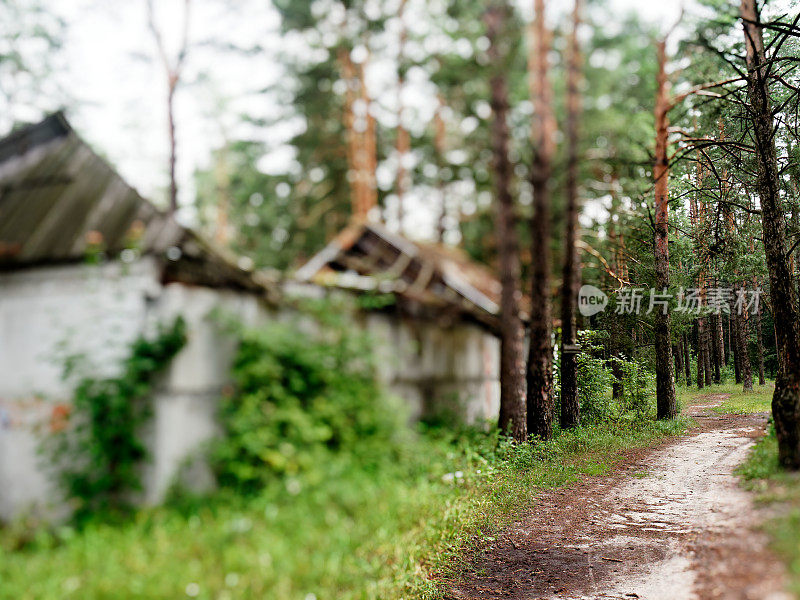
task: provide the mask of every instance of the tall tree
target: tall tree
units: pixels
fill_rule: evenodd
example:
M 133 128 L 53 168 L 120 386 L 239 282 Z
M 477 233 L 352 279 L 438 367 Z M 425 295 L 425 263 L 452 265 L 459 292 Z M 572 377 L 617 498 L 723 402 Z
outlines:
M 405 205 L 404 204 L 407 187 L 407 172 L 405 164 L 410 150 L 410 137 L 404 123 L 404 112 L 403 95 L 405 83 L 405 67 L 404 60 L 407 37 L 407 30 L 404 17 L 407 0 L 401 0 L 397 16 L 400 23 L 400 30 L 398 44 L 398 55 L 397 59 L 398 71 L 398 82 L 397 99 L 398 105 L 395 147 L 398 161 L 395 185 L 395 192 L 397 196 L 398 208 L 398 224 L 401 235 L 404 230 Z
M 749 105 L 747 109 L 752 128 L 751 134 L 757 163 L 756 186 L 761 206 L 763 238 L 770 281 L 772 311 L 775 322 L 781 324 L 776 329 L 779 365 L 772 403 L 772 409 L 779 449 L 779 461 L 785 468 L 800 469 L 800 317 L 795 299 L 795 291 L 787 255 L 783 204 L 779 195 L 780 185 L 774 135 L 774 119 L 771 105 L 769 80 L 772 66 L 768 61 L 765 52 L 760 14 L 755 0 L 741 0 L 740 15 L 743 27 L 747 70 L 746 76 Z
M 532 127 L 533 162 L 531 170 L 531 182 L 533 190 L 533 213 L 530 221 L 531 249 L 531 302 L 529 351 L 527 363 L 527 416 L 529 432 L 543 439 L 550 439 L 552 435 L 553 400 L 552 395 L 552 350 L 551 339 L 552 317 L 550 276 L 551 262 L 550 253 L 551 223 L 550 190 L 553 156 L 555 148 L 554 135 L 556 130 L 549 70 L 550 33 L 545 22 L 545 0 L 534 0 L 534 17 L 529 38 L 529 81 L 534 108 Z
M 740 335 L 740 346 L 742 361 L 742 369 L 743 391 L 746 392 L 752 391 L 753 387 L 751 363 L 749 352 L 749 321 L 747 313 L 743 313 L 739 321 L 740 325 L 739 337 Z
M 691 378 L 690 355 L 688 334 L 684 333 L 682 336 L 684 359 L 685 378 L 687 387 L 691 385 Z
M 566 227 L 562 276 L 561 313 L 562 334 L 561 339 L 561 369 L 560 373 L 561 393 L 561 406 L 560 423 L 562 428 L 576 427 L 580 421 L 580 413 L 577 382 L 577 358 L 575 352 L 576 335 L 575 316 L 578 288 L 580 277 L 580 265 L 576 242 L 578 226 L 579 201 L 578 196 L 578 168 L 579 124 L 581 101 L 579 88 L 580 72 L 580 52 L 578 36 L 581 5 L 580 0 L 575 0 L 572 17 L 572 29 L 569 36 L 567 66 L 566 129 L 567 158 L 566 181 Z
M 166 76 L 167 86 L 167 95 L 166 99 L 168 128 L 169 150 L 169 212 L 174 215 L 178 205 L 178 191 L 176 174 L 177 146 L 175 119 L 175 94 L 181 79 L 188 49 L 188 39 L 191 10 L 191 0 L 184 0 L 184 5 L 182 29 L 179 45 L 176 55 L 172 58 L 168 55 L 162 30 L 157 25 L 153 0 L 147 0 L 147 14 L 148 26 L 153 36 L 161 63 Z
M 669 242 L 668 237 L 669 193 L 669 166 L 668 143 L 669 112 L 672 106 L 670 95 L 670 85 L 667 73 L 666 37 L 657 42 L 657 57 L 658 65 L 655 116 L 656 129 L 655 158 L 653 173 L 655 189 L 654 254 L 657 293 L 665 293 L 669 286 Z M 655 316 L 656 393 L 657 397 L 657 415 L 659 419 L 668 419 L 676 417 L 677 409 L 673 378 L 670 336 L 670 315 L 665 306 L 663 310 L 657 310 Z M 698 347 L 702 345 L 704 336 L 701 329 Z
M 498 2 L 489 7 L 484 14 L 489 42 L 489 57 L 494 67 L 494 73 L 490 81 L 491 107 L 493 113 L 492 136 L 496 198 L 496 229 L 502 290 L 501 295 L 501 341 L 500 378 L 501 390 L 499 424 L 501 430 L 509 434 L 517 441 L 524 441 L 527 436 L 525 413 L 524 368 L 523 350 L 524 332 L 519 310 L 520 291 L 519 286 L 520 275 L 519 246 L 517 236 L 514 204 L 511 192 L 512 167 L 509 157 L 509 132 L 507 118 L 509 107 L 505 65 L 507 58 L 507 48 L 504 44 L 504 39 L 509 7 L 503 3 Z

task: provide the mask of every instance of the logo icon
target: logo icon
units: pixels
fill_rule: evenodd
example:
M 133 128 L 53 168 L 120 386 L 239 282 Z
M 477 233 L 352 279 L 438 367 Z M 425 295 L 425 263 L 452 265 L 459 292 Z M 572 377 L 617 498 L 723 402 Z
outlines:
M 608 303 L 608 296 L 600 289 L 592 285 L 587 284 L 581 287 L 578 294 L 578 309 L 581 315 L 588 317 L 596 314 L 604 310 Z

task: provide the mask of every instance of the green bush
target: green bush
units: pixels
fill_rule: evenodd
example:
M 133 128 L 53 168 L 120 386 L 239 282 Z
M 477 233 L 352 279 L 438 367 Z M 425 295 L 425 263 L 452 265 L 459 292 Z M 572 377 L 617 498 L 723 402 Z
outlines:
M 396 437 L 402 434 L 403 414 L 376 382 L 371 347 L 367 338 L 346 323 L 329 321 L 322 323 L 275 323 L 264 327 L 239 331 L 240 342 L 233 368 L 234 387 L 221 403 L 220 418 L 224 433 L 212 448 L 212 462 L 221 486 L 250 495 L 279 480 L 297 476 L 318 480 L 344 461 L 356 461 L 363 467 L 377 464 L 397 451 Z
M 615 356 L 606 359 L 604 344 L 608 334 L 603 331 L 584 330 L 578 332 L 578 340 L 581 350 L 577 357 L 577 382 L 581 419 L 582 423 L 588 425 L 618 421 L 630 422 L 636 420 L 643 419 L 655 414 L 655 376 L 645 365 L 636 360 Z M 622 397 L 615 399 L 611 396 L 615 365 L 622 376 Z M 556 389 L 560 389 L 560 366 L 557 362 L 554 372 Z M 556 405 L 556 415 L 560 409 Z
M 617 417 L 619 413 L 619 406 L 610 401 L 610 390 L 613 377 L 608 363 L 603 357 L 603 348 L 602 343 L 606 334 L 602 331 L 583 330 L 578 333 L 578 340 L 582 350 L 577 356 L 577 381 L 581 418 L 588 423 L 593 423 L 611 420 Z
M 84 377 L 77 383 L 71 407 L 63 415 L 63 422 L 53 428 L 53 434 L 44 439 L 42 449 L 55 473 L 59 486 L 73 508 L 75 520 L 80 523 L 99 514 L 110 516 L 129 512 L 132 492 L 141 490 L 141 464 L 147 457 L 147 449 L 141 437 L 141 429 L 152 414 L 151 394 L 156 377 L 186 343 L 186 328 L 184 320 L 179 317 L 169 326 L 160 326 L 153 340 L 142 336 L 135 340 L 118 376 L 106 378 Z
M 615 359 L 619 360 L 623 376 L 623 392 L 621 400 L 621 410 L 635 418 L 644 418 L 655 411 L 656 398 L 655 393 L 655 375 L 634 360 Z

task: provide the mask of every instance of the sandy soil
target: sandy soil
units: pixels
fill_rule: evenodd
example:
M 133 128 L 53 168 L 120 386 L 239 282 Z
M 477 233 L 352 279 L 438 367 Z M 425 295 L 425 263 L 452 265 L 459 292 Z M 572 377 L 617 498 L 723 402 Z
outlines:
M 691 434 L 649 450 L 632 451 L 611 476 L 587 477 L 566 489 L 551 491 L 539 497 L 530 513 L 503 533 L 477 557 L 471 567 L 450 591 L 450 598 L 558 599 L 640 598 L 652 600 L 722 599 L 729 600 L 780 600 L 791 597 L 783 593 L 784 575 L 780 563 L 767 551 L 765 537 L 756 530 L 762 518 L 731 472 L 745 459 L 753 440 L 763 434 L 766 416 L 720 416 L 707 409 L 723 398 L 708 396 L 706 404 L 688 408 L 701 426 Z

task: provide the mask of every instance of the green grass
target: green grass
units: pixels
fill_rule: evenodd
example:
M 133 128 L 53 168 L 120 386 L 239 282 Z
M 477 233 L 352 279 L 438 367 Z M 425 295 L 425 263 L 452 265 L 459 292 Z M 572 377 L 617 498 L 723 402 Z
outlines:
M 745 393 L 740 385 L 726 386 L 717 386 L 721 388 L 726 388 L 733 387 L 733 390 L 726 393 L 731 393 L 731 397 L 723 401 L 721 405 L 712 409 L 718 412 L 723 413 L 736 414 L 767 413 L 771 412 L 771 403 L 774 390 L 774 384 L 769 381 L 766 385 L 762 386 L 755 384 L 752 391 Z
M 784 472 L 780 467 L 777 458 L 778 450 L 774 431 L 770 427 L 770 433 L 755 444 L 746 461 L 737 470 L 744 487 L 754 493 L 758 502 L 771 505 L 779 515 L 768 522 L 765 528 L 771 539 L 773 548 L 787 566 L 790 578 L 790 588 L 793 593 L 800 595 L 800 474 Z M 712 409 L 717 413 L 736 414 L 770 413 L 774 384 L 770 381 L 764 386 L 754 385 L 753 392 L 743 393 L 741 384 L 729 384 L 707 387 L 700 391 L 695 388 L 682 389 L 682 395 L 686 400 L 712 394 L 727 394 L 731 396 Z
M 763 386 L 754 383 L 752 392 L 743 393 L 742 384 L 729 383 L 707 386 L 700 390 L 695 387 L 678 386 L 678 399 L 682 406 L 693 404 L 715 403 L 720 402 L 720 398 L 706 398 L 709 396 L 730 395 L 719 404 L 711 409 L 716 412 L 727 414 L 746 414 L 766 412 L 771 412 L 771 402 L 774 389 L 774 382 L 768 382 Z
M 788 567 L 790 591 L 800 596 L 800 473 L 791 473 L 783 471 L 778 464 L 777 455 L 777 441 L 773 431 L 756 444 L 747 460 L 738 470 L 746 488 L 754 492 L 758 501 L 769 505 L 778 515 L 767 522 L 766 529 L 771 539 L 773 549 Z
M 227 598 L 322 599 L 441 598 L 441 579 L 454 576 L 474 548 L 530 506 L 538 490 L 571 483 L 582 474 L 599 475 L 613 468 L 625 449 L 644 446 L 684 431 L 688 421 L 681 419 L 671 422 L 587 427 L 563 434 L 548 444 L 497 447 L 491 436 L 474 433 L 452 439 L 422 435 L 401 460 L 369 472 L 351 468 L 346 461 L 330 466 L 327 476 L 318 481 L 285 480 L 254 499 L 225 498 L 185 500 L 181 504 L 139 511 L 133 520 L 120 526 L 91 522 L 81 531 L 66 527 L 49 532 L 42 530 L 21 549 L 12 549 L 20 540 L 12 530 L 0 531 L 0 598 L 27 599 Z

